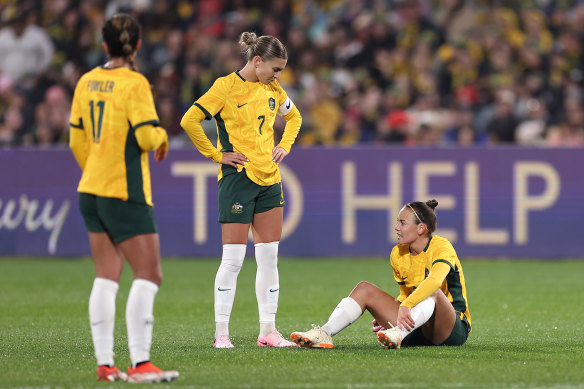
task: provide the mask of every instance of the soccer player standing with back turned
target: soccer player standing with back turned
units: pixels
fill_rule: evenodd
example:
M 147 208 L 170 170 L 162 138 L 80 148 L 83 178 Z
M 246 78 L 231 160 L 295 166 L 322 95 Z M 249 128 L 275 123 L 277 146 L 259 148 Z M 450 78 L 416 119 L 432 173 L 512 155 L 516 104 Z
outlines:
M 233 348 L 228 329 L 235 293 L 237 278 L 244 260 L 250 226 L 253 236 L 257 269 L 255 286 L 259 312 L 260 331 L 257 341 L 257 346 L 280 347 L 297 346 L 293 342 L 287 341 L 276 329 L 275 322 L 279 293 L 279 278 L 277 266 L 278 247 L 282 232 L 284 199 L 278 164 L 287 156 L 301 126 L 301 115 L 278 82 L 288 58 L 286 49 L 277 38 L 270 36 L 257 37 L 255 33 L 243 32 L 238 43 L 245 47 L 247 62 L 243 69 L 217 79 L 211 88 L 193 104 L 183 117 L 181 124 L 199 151 L 206 157 L 220 164 L 218 175 L 218 200 L 223 246 L 222 260 L 216 275 L 214 290 L 214 303 L 216 327 L 213 348 Z M 218 138 L 216 149 L 203 131 L 200 121 L 214 117 L 217 124 Z M 277 114 L 283 115 L 287 122 L 281 142 L 275 147 L 273 125 Z
M 102 27 L 103 47 L 109 58 L 107 63 L 88 72 L 81 77 L 75 89 L 70 122 L 70 147 L 83 172 L 78 188 L 80 209 L 88 231 L 91 249 L 96 269 L 96 275 L 89 301 L 89 315 L 92 335 L 98 367 L 97 372 L 98 380 L 110 381 L 151 382 L 173 381 L 179 374 L 175 371 L 162 371 L 150 362 L 150 351 L 152 340 L 154 299 L 162 280 L 159 238 L 153 212 L 148 155 L 148 151 L 155 151 L 155 159 L 160 163 L 168 154 L 168 140 L 166 131 L 160 127 L 149 83 L 134 67 L 135 56 L 141 44 L 139 23 L 127 14 L 116 14 Z M 126 307 L 126 319 L 131 365 L 126 376 L 114 364 L 113 342 L 116 296 L 125 258 L 134 272 L 134 280 L 130 289 Z

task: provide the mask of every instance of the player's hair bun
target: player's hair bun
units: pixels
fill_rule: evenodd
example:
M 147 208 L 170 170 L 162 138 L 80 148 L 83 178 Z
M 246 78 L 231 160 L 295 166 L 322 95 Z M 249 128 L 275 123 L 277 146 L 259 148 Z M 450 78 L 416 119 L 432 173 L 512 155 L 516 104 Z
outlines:
M 438 201 L 434 199 L 430 200 L 428 200 L 425 204 L 433 210 L 437 207 L 438 203 Z
M 255 33 L 251 32 L 243 32 L 240 37 L 239 43 L 244 45 L 247 46 L 252 46 L 257 43 L 258 39 L 257 35 Z

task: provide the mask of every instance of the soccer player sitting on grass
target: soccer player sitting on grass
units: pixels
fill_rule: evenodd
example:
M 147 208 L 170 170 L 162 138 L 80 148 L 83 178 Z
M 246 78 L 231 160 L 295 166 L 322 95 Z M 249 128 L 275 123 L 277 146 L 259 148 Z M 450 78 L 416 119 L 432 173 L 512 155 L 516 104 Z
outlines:
M 332 337 L 357 320 L 366 309 L 374 318 L 372 331 L 377 333 L 377 340 L 386 347 L 398 349 L 402 346 L 445 345 L 455 346 L 464 344 L 471 330 L 471 319 L 467 301 L 465 282 L 461 264 L 451 243 L 445 238 L 432 235 L 436 228 L 436 220 L 435 207 L 439 204 L 435 199 L 425 202 L 412 202 L 404 205 L 400 211 L 395 229 L 397 233 L 398 243 L 391 252 L 390 259 L 394 277 L 399 286 L 400 294 L 396 299 L 371 283 L 363 281 L 358 283 L 347 298 L 342 299 L 330 316 L 326 324 L 321 327 L 313 325 L 313 329 L 306 332 L 292 332 L 291 337 L 299 346 L 309 348 L 334 348 Z

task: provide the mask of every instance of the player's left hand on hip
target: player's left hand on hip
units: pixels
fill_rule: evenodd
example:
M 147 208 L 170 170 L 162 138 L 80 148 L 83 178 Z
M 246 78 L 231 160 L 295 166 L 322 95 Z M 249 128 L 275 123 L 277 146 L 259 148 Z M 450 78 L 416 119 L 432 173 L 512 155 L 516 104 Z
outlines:
M 279 146 L 277 146 L 273 149 L 272 154 L 274 163 L 275 162 L 278 164 L 282 161 L 287 154 L 288 154 L 286 150 Z

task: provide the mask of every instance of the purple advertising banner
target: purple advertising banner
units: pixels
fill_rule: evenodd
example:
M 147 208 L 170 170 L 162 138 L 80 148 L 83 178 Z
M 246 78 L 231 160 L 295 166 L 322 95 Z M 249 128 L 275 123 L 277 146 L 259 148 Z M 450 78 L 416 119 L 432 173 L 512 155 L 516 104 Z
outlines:
M 577 149 L 468 148 L 414 148 L 360 147 L 356 148 L 295 148 L 281 166 L 286 201 L 284 226 L 280 252 L 282 256 L 387 256 L 395 241 L 394 227 L 397 214 L 404 203 L 415 200 L 437 199 L 438 229 L 436 233 L 451 239 L 461 257 L 581 258 L 582 224 L 584 220 L 584 151 Z M 90 254 L 87 234 L 78 208 L 76 188 L 81 173 L 69 149 L 17 149 L 0 151 L 0 256 L 77 256 Z M 195 149 L 171 150 L 168 158 L 161 163 L 151 162 L 153 194 L 163 256 L 218 257 L 221 253 L 220 225 L 217 221 L 217 164 L 206 160 Z

